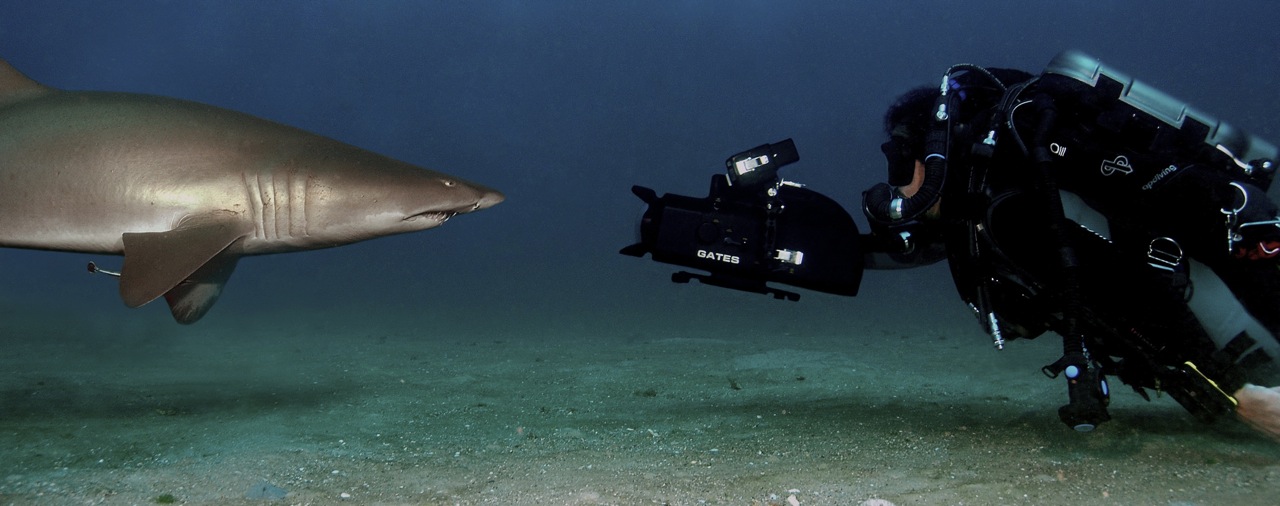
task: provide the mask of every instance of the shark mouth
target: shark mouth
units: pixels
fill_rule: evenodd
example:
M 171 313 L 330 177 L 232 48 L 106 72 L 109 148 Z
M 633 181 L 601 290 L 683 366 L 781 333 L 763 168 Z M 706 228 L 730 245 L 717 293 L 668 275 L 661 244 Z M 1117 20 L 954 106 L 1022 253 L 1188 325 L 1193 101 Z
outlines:
M 454 211 L 427 211 L 411 215 L 402 220 L 408 222 L 410 221 L 428 220 L 443 224 L 458 213 Z

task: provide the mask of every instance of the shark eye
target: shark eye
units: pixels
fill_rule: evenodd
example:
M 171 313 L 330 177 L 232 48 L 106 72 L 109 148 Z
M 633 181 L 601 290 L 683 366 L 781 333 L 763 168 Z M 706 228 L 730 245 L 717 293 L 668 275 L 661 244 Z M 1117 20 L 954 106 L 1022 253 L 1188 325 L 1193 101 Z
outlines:
M 440 181 L 447 187 L 453 187 L 457 185 L 457 181 L 449 180 L 445 179 Z

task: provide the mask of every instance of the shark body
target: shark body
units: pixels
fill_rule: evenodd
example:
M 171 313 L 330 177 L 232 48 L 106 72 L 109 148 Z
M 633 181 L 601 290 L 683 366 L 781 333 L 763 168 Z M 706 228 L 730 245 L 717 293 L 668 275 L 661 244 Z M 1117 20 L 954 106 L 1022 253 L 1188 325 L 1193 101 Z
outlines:
M 490 207 L 504 200 L 501 193 L 486 187 L 379 155 L 332 139 L 242 113 L 190 101 L 140 94 L 55 90 L 31 80 L 0 59 L 0 246 L 7 247 L 124 255 L 119 288 L 125 304 L 134 308 L 164 295 L 177 322 L 193 323 L 211 308 L 240 257 L 332 247 L 378 237 L 433 228 L 456 215 Z

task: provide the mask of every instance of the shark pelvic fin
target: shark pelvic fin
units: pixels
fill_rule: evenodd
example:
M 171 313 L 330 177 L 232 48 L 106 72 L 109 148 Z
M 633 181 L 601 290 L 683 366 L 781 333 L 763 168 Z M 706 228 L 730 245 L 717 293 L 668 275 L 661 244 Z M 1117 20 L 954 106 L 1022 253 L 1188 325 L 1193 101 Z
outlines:
M 235 213 L 224 211 L 188 217 L 172 230 L 165 232 L 123 233 L 124 259 L 120 280 L 120 294 L 127 307 L 138 307 L 164 295 L 176 320 L 182 323 L 192 323 L 204 315 L 216 300 L 240 256 L 238 241 L 251 232 L 253 226 L 240 220 Z
M 174 319 L 180 324 L 191 324 L 203 317 L 217 300 L 226 282 L 235 268 L 240 256 L 224 250 L 164 295 Z

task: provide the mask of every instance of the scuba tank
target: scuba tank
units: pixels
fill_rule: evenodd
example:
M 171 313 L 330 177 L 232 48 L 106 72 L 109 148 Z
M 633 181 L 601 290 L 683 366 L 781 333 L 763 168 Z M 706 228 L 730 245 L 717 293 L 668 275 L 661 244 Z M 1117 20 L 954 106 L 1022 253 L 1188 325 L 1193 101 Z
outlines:
M 1088 133 L 1110 134 L 1111 141 L 1107 146 L 1115 152 L 1096 161 L 1098 172 L 1103 178 L 1143 171 L 1126 156 L 1158 153 L 1160 158 L 1176 158 L 1196 161 L 1232 172 L 1265 190 L 1269 188 L 1279 155 L 1275 145 L 1245 132 L 1196 109 L 1081 52 L 1069 50 L 1059 54 L 1049 63 L 1038 86 L 1049 91 L 1059 103 L 1059 110 L 1071 110 L 1076 125 L 1088 127 Z M 1070 146 L 1064 143 L 1050 149 L 1054 155 L 1066 158 L 1070 155 Z M 1157 175 L 1166 168 L 1158 166 L 1145 169 Z

